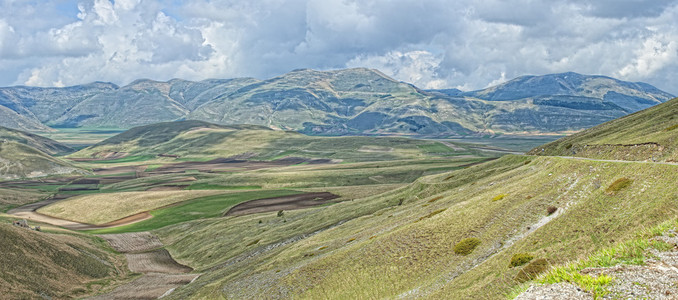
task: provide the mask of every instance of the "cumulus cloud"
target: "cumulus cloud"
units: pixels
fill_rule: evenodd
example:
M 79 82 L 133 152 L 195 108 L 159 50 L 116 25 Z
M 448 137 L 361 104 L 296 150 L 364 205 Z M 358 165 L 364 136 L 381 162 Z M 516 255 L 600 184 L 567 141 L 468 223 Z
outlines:
M 0 64 L 4 71 L 0 76 L 0 84 L 69 85 L 101 80 L 124 84 L 138 78 L 165 80 L 176 77 L 194 80 L 247 76 L 267 78 L 298 68 L 332 69 L 348 67 L 367 67 L 379 69 L 395 78 L 425 88 L 446 88 L 477 89 L 521 75 L 572 71 L 589 74 L 603 74 L 627 80 L 645 81 L 677 94 L 678 73 L 678 0 L 546 0 L 425 1 L 403 0 L 273 0 L 251 1 L 227 0 L 168 1 L 152 0 L 69 0 L 44 2 L 0 0 Z

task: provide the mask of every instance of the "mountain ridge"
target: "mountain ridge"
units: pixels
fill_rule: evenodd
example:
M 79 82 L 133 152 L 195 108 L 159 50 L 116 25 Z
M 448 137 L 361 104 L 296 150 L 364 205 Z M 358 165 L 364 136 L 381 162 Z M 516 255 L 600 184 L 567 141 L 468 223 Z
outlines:
M 455 136 L 482 133 L 546 133 L 578 131 L 666 101 L 671 95 L 647 84 L 621 81 L 610 77 L 581 75 L 573 72 L 535 76 L 523 76 L 487 89 L 465 92 L 454 89 L 438 90 L 423 90 L 411 84 L 397 81 L 377 70 L 361 68 L 325 71 L 299 69 L 265 80 L 251 78 L 209 79 L 195 82 L 176 78 L 166 81 L 139 79 L 121 87 L 103 82 L 64 88 L 38 88 L 16 87 L 0 88 L 0 113 L 16 115 L 0 119 L 0 125 L 34 131 L 47 131 L 49 127 L 101 127 L 128 128 L 161 122 L 192 119 L 222 124 L 251 124 L 320 135 L 410 135 Z

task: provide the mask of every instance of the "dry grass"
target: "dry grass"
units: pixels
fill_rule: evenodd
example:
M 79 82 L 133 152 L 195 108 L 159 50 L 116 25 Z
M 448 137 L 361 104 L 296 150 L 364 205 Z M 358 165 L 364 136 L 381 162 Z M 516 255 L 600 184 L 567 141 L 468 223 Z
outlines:
M 522 268 L 509 268 L 509 261 L 514 253 L 528 253 L 558 265 L 629 237 L 641 226 L 650 226 L 676 214 L 674 179 L 670 176 L 678 167 L 672 165 L 625 163 L 586 161 L 561 158 L 533 158 L 508 156 L 499 160 L 453 172 L 455 180 L 444 180 L 450 173 L 421 178 L 410 186 L 370 198 L 342 202 L 329 207 L 285 212 L 286 223 L 273 212 L 254 217 L 188 222 L 161 229 L 158 234 L 178 260 L 204 271 L 239 255 L 249 259 L 201 276 L 195 283 L 176 291 L 176 298 L 250 298 L 283 296 L 276 291 L 287 291 L 298 299 L 425 297 L 443 299 L 501 299 L 518 283 L 513 279 Z M 632 177 L 636 181 L 616 197 L 607 196 L 604 189 L 595 188 L 595 181 L 612 182 L 619 177 Z M 453 245 L 471 235 L 483 241 L 467 256 L 455 255 Z M 279 243 L 302 233 L 313 233 L 323 228 L 329 228 L 294 244 Z M 254 257 L 246 256 L 255 249 L 265 249 L 269 245 L 281 245 Z M 562 207 L 562 211 L 547 218 L 545 214 L 548 206 Z M 507 193 L 511 201 L 490 201 L 495 195 Z M 420 217 L 447 207 L 444 212 L 417 222 Z M 248 250 L 244 245 L 255 238 L 261 241 Z M 441 283 L 438 279 L 458 274 L 451 282 Z M 523 162 L 529 159 L 533 160 L 527 167 Z M 427 200 L 442 197 L 431 204 Z M 321 253 L 316 249 L 327 246 Z M 245 243 L 231 243 L 241 239 Z M 257 282 L 256 290 L 250 287 Z M 399 207 L 399 199 L 405 199 Z M 645 201 L 631 201 L 640 198 Z
M 79 222 L 99 225 L 114 221 L 122 218 L 168 205 L 184 201 L 201 197 L 227 193 L 223 191 L 201 190 L 193 191 L 156 191 L 134 192 L 111 193 L 86 195 L 77 197 L 56 203 L 39 209 L 38 212 L 50 216 Z

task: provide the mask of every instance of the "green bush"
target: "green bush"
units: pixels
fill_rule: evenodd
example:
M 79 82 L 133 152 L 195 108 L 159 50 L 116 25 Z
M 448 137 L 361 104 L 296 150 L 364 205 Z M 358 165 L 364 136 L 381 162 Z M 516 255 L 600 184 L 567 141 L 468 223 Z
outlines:
M 473 250 L 482 242 L 477 238 L 465 238 L 455 245 L 454 250 L 455 253 L 459 255 L 467 255 L 473 252 Z
M 619 191 L 628 187 L 633 183 L 633 180 L 626 178 L 619 178 L 609 186 L 605 191 L 609 194 L 614 194 Z
M 535 279 L 537 276 L 545 271 L 549 268 L 549 263 L 546 259 L 538 259 L 533 261 L 527 265 L 516 275 L 515 280 L 521 283 L 531 280 Z
M 524 265 L 531 261 L 534 257 L 530 254 L 528 253 L 517 253 L 512 256 L 512 257 L 510 261 L 510 267 L 516 267 Z

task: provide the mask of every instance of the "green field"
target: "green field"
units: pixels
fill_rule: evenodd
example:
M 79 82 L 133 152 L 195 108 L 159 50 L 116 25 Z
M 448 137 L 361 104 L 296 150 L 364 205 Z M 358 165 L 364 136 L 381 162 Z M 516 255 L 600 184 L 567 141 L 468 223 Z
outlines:
M 169 207 L 150 211 L 153 218 L 133 224 L 110 228 L 88 231 L 91 233 L 97 234 L 110 233 L 133 232 L 153 230 L 167 226 L 193 220 L 211 218 L 219 218 L 233 206 L 242 202 L 250 200 L 265 198 L 298 194 L 301 192 L 290 190 L 265 190 L 267 191 L 245 192 L 234 194 L 219 195 L 203 197 L 195 199 Z

